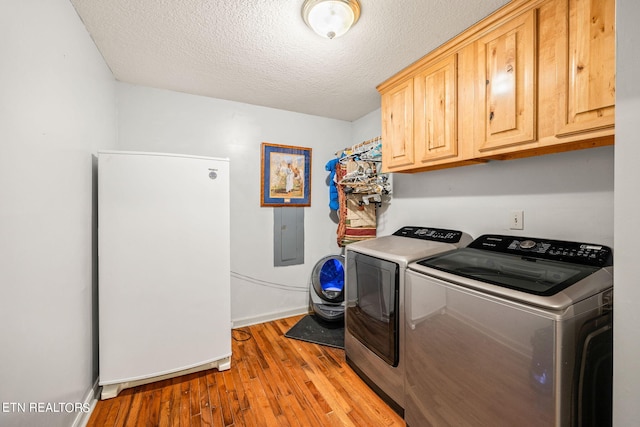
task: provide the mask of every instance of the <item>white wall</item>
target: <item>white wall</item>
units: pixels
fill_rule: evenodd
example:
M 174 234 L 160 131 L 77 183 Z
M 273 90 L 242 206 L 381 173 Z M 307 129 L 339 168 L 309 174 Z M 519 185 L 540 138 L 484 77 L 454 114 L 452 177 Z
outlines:
M 117 83 L 119 149 L 138 151 L 167 152 L 231 158 L 231 215 L 232 319 L 237 326 L 308 311 L 308 281 L 314 264 L 323 256 L 341 252 L 336 243 L 336 225 L 330 214 L 327 181 L 328 174 L 323 167 L 337 151 L 349 145 L 352 123 L 216 99 Z M 305 265 L 282 267 L 273 267 L 273 208 L 260 208 L 260 159 L 262 142 L 312 148 L 312 206 L 305 209 Z
M 638 361 L 640 352 L 640 282 L 638 271 L 638 243 L 640 239 L 639 217 L 640 203 L 638 184 L 640 183 L 640 145 L 638 141 L 640 133 L 640 85 L 638 81 L 638 70 L 640 70 L 640 31 L 638 25 L 640 14 L 640 2 L 633 0 L 617 0 L 617 37 L 616 140 L 615 165 L 615 275 L 614 298 L 615 303 L 614 316 L 614 425 L 620 427 L 640 425 L 640 365 Z
M 487 233 L 507 234 L 593 242 L 613 246 L 613 146 L 593 149 L 507 161 L 494 161 L 484 164 L 413 174 L 392 174 L 393 190 L 391 201 L 380 210 L 378 229 L 380 235 L 390 234 L 403 225 L 416 225 L 458 229 L 465 231 L 475 237 Z M 380 109 L 354 122 L 354 136 L 379 135 L 381 130 Z M 511 210 L 524 210 L 524 230 L 520 231 L 508 229 L 508 218 Z
M 83 402 L 90 392 L 97 375 L 93 313 L 95 284 L 94 236 L 94 171 L 92 155 L 101 147 L 107 148 L 116 144 L 115 81 L 72 6 L 68 0 L 5 0 L 0 3 L 0 191 L 0 381 L 0 402 L 28 404 L 34 402 Z M 3 406 L 0 410 L 0 426 L 70 426 L 78 414 L 72 413 L 18 414 Z
M 355 121 L 352 123 L 351 144 L 355 144 L 372 139 L 381 135 L 381 109 L 377 109 Z

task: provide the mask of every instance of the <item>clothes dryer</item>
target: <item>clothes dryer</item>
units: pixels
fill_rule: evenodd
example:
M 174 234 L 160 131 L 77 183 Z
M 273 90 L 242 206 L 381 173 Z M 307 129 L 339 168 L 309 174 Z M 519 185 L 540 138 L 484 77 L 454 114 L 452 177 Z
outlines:
M 465 246 L 473 240 L 468 234 L 455 230 L 407 226 L 390 235 L 351 244 L 346 247 L 346 274 L 345 349 L 347 362 L 362 379 L 400 415 L 404 414 L 404 295 L 405 271 L 409 262 Z

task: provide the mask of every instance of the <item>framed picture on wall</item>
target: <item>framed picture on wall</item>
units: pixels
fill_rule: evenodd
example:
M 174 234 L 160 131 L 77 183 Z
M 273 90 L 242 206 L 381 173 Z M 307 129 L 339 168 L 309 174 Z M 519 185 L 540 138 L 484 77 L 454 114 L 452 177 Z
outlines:
M 270 144 L 263 141 L 261 159 L 261 180 L 260 203 L 261 207 L 274 207 L 291 206 L 302 207 L 311 205 L 311 148 Z

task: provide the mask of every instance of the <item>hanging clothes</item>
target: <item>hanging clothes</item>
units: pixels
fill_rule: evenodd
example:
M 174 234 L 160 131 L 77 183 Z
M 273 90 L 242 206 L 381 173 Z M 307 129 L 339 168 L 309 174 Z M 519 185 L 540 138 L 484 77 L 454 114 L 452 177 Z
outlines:
M 377 233 L 377 208 L 382 202 L 381 196 L 391 194 L 391 187 L 387 175 L 379 173 L 381 165 L 381 138 L 379 137 L 355 145 L 336 154 L 338 162 L 335 166 L 335 174 L 334 179 L 337 185 L 339 222 L 337 233 L 337 244 L 342 247 L 351 243 L 367 239 L 375 238 Z

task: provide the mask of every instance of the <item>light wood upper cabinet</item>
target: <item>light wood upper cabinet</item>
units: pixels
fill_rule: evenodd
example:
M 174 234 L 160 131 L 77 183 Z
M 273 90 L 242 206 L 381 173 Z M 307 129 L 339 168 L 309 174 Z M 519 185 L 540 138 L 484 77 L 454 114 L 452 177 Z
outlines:
M 503 7 L 378 86 L 382 99 L 383 172 L 416 172 L 464 165 L 492 160 L 504 160 L 614 144 L 615 94 L 615 0 L 512 0 Z
M 415 139 L 416 161 L 422 164 L 448 158 L 456 158 L 458 154 L 457 125 L 457 55 L 454 54 L 419 73 L 414 79 L 414 101 Z
M 476 147 L 480 152 L 528 143 L 535 141 L 536 131 L 536 9 L 530 11 L 502 25 L 477 41 L 478 55 L 478 83 L 479 100 L 477 105 L 480 128 L 476 140 Z
M 595 129 L 600 129 L 614 126 L 615 107 L 615 0 L 568 0 L 568 20 L 565 28 L 567 33 L 558 38 L 558 68 L 559 82 L 565 92 L 559 112 L 559 125 L 557 136 L 565 136 Z
M 382 165 L 385 172 L 405 169 L 414 164 L 413 103 L 414 86 L 413 80 L 409 79 L 385 92 L 382 96 L 382 139 L 384 143 Z

